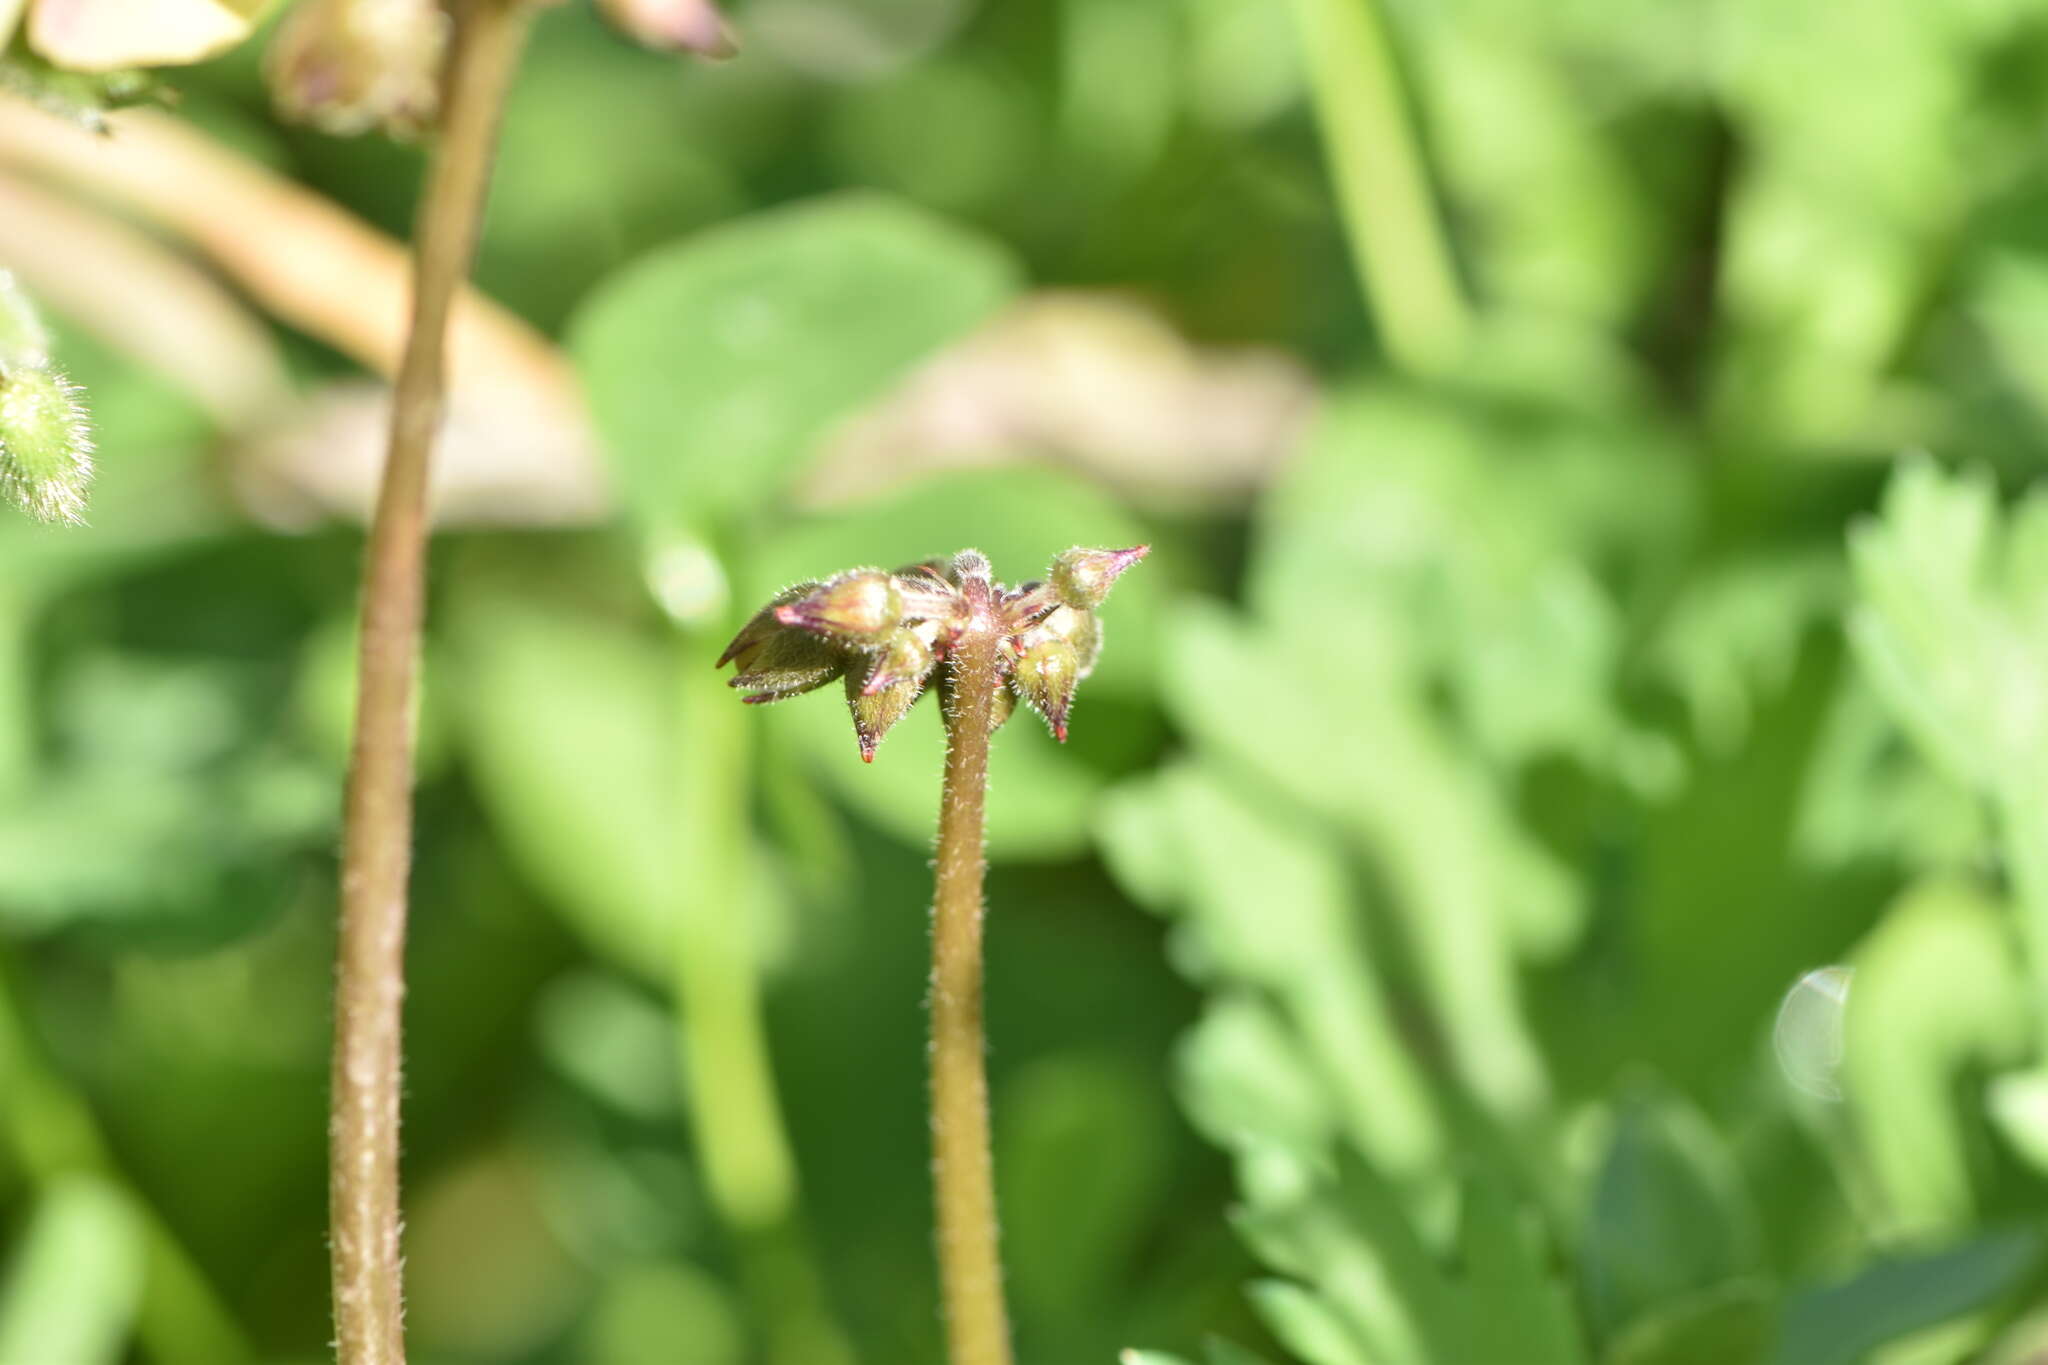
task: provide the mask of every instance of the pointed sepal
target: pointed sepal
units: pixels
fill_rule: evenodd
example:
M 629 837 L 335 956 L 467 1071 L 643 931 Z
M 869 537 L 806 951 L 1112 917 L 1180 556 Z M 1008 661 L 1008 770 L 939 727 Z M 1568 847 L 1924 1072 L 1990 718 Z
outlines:
M 1067 722 L 1074 694 L 1081 675 L 1078 651 L 1070 641 L 1048 636 L 1026 649 L 1017 661 L 1011 680 L 1019 696 L 1045 719 L 1057 740 L 1064 742 L 1067 737 Z
M 1091 610 L 1102 605 L 1117 578 L 1149 554 L 1149 545 L 1141 545 L 1119 550 L 1104 550 L 1076 547 L 1063 552 L 1054 559 L 1049 578 L 1060 601 L 1071 607 Z
M 855 673 L 849 672 L 845 680 L 845 693 L 854 724 L 863 762 L 872 762 L 878 746 L 889 730 L 907 714 L 924 689 L 924 677 L 904 679 L 871 694 L 866 691 L 865 684 Z

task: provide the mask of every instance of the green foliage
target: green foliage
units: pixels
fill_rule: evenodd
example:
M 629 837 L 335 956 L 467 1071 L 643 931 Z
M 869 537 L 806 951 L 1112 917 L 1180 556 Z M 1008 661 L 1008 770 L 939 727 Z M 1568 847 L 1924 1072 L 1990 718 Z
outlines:
M 578 530 L 443 529 L 429 617 L 408 1025 L 409 1321 L 421 1361 L 931 1365 L 942 1357 L 932 1306 L 920 1008 L 940 726 L 922 705 L 869 767 L 832 704 L 740 709 L 709 664 L 737 609 L 820 573 L 976 546 L 1002 566 L 1043 564 L 1074 543 L 1156 547 L 1124 586 L 1069 746 L 1012 723 L 992 754 L 990 1070 L 1020 1365 L 1189 1365 L 2006 1365 L 2036 1348 L 2048 1162 L 2048 517 L 2043 5 L 1651 4 L 882 0 L 825 6 L 733 5 L 744 56 L 717 69 L 670 65 L 615 40 L 583 4 L 547 8 L 509 117 L 479 278 L 565 351 L 588 398 L 618 509 Z M 56 272 L 31 342 L 89 390 L 101 462 L 87 530 L 0 523 L 0 1360 L 315 1361 L 326 1348 L 322 1132 L 335 816 L 348 730 L 356 536 L 258 527 L 231 495 L 250 432 L 226 430 Z M 1144 374 L 1192 365 L 1139 336 L 1082 334 L 1058 307 L 1001 331 L 1025 284 L 1126 294 L 1190 340 L 1316 376 L 1303 427 L 1265 425 L 1229 469 L 1154 427 Z M 267 124 L 255 54 L 178 75 L 192 121 L 394 234 L 409 222 L 418 152 Z M 29 68 L 13 47 L 0 85 L 90 111 L 106 93 Z M 309 389 L 353 374 L 335 353 L 278 329 L 286 369 Z M 222 221 L 214 238 L 275 266 L 286 247 Z M 1419 170 L 1387 195 L 1371 179 L 1392 158 Z M 193 259 L 256 307 L 225 258 Z
M 744 514 L 779 490 L 828 424 L 882 394 L 920 358 L 986 319 L 1015 288 L 1015 270 L 1001 253 L 939 221 L 884 199 L 851 197 L 776 213 L 714 231 L 643 260 L 605 285 L 581 310 L 572 339 L 600 426 L 617 457 L 632 503 L 657 526 L 678 522 L 708 525 Z

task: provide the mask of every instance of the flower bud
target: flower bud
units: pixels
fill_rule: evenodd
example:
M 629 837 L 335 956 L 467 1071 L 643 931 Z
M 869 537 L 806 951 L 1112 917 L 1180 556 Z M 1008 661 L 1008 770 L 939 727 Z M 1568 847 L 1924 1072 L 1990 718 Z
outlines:
M 1000 604 L 1004 622 L 1011 633 L 1021 632 L 1035 625 L 1062 603 L 1050 584 L 1035 579 L 1005 594 Z
M 910 709 L 923 691 L 924 677 L 907 678 L 870 694 L 855 674 L 848 672 L 845 682 L 845 693 L 852 716 L 863 762 L 871 762 L 882 738 Z
M 738 46 L 730 29 L 711 0 L 597 0 L 600 11 L 613 26 L 642 46 L 659 51 L 686 52 L 712 60 L 725 60 L 737 55 Z
M 855 645 L 870 646 L 880 643 L 903 619 L 902 596 L 892 577 L 877 570 L 858 570 L 832 580 L 799 599 L 775 608 L 775 618 L 784 624 Z
M 875 695 L 901 682 L 914 679 L 921 682 L 935 666 L 936 655 L 928 636 L 935 637 L 935 628 L 925 627 L 899 627 L 889 635 L 872 670 L 862 687 L 865 695 Z
M 90 432 L 79 389 L 56 371 L 40 368 L 0 368 L 0 490 L 36 520 L 81 524 L 93 465 Z
M 377 128 L 394 137 L 416 136 L 433 122 L 438 111 L 440 70 L 447 41 L 448 17 L 437 0 L 302 0 L 281 18 L 266 54 L 265 70 L 276 108 L 283 117 L 337 136 L 354 136 Z
M 958 590 L 947 575 L 949 566 L 946 560 L 934 559 L 899 568 L 891 575 L 901 595 L 904 618 L 949 624 L 960 618 L 962 606 Z
M 1021 697 L 1047 721 L 1056 739 L 1063 743 L 1067 736 L 1067 720 L 1075 690 L 1081 677 L 1080 660 L 1075 646 L 1071 642 L 1055 638 L 1046 638 L 1025 650 L 1018 660 L 1012 675 L 1012 683 Z
M 1072 645 L 1076 652 L 1079 677 L 1085 679 L 1092 671 L 1101 653 L 1102 634 L 1099 617 L 1093 611 L 1062 605 L 1049 612 L 1039 623 L 1019 636 L 1020 652 L 1046 640 L 1060 640 Z
M 1076 547 L 1063 552 L 1054 559 L 1049 576 L 1059 599 L 1070 607 L 1092 609 L 1101 605 L 1114 582 L 1122 573 L 1145 557 L 1149 551 L 1149 544 L 1119 550 L 1098 550 Z
M 10 272 L 0 269 L 0 372 L 21 368 L 41 368 L 48 365 L 50 358 L 49 336 L 33 306 Z M 0 0 L 0 12 L 6 9 L 6 0 Z
M 751 669 L 753 658 L 770 639 L 785 632 L 789 627 L 777 619 L 776 609 L 805 597 L 820 586 L 816 581 L 807 581 L 782 590 L 740 629 L 716 662 L 715 667 L 722 667 L 731 661 L 742 674 Z
M 788 629 L 766 642 L 752 656 L 747 670 L 729 680 L 729 686 L 750 692 L 741 699 L 750 704 L 771 703 L 818 689 L 846 672 L 853 656 L 851 652 L 824 639 L 793 629 Z
M 988 559 L 978 550 L 968 549 L 959 552 L 952 557 L 951 576 L 955 582 L 963 582 L 969 578 L 989 581 L 992 571 Z

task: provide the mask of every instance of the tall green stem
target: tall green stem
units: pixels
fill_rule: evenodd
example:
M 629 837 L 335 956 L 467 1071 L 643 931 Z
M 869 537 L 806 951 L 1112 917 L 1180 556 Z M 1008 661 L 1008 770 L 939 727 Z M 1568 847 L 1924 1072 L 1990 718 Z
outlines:
M 1012 1358 L 1003 1288 L 992 1168 L 983 1014 L 984 822 L 989 744 L 996 690 L 998 630 L 988 580 L 969 577 L 962 582 L 971 617 L 952 645 L 946 714 L 947 752 L 937 850 L 933 928 L 931 1087 L 937 1249 L 951 1365 L 1010 1365 Z
M 712 669 L 718 645 L 711 637 L 686 635 L 680 654 L 679 748 L 672 766 L 682 786 L 677 795 L 675 1013 L 690 1115 L 709 1195 L 738 1248 L 743 1285 L 765 1337 L 769 1365 L 850 1365 L 853 1356 L 831 1314 L 798 1217 L 798 1177 L 775 1087 L 762 1004 L 760 966 L 752 929 L 751 727 L 733 723 L 728 691 Z
M 1417 374 L 1437 374 L 1456 362 L 1469 327 L 1468 313 L 1432 196 L 1384 20 L 1374 0 L 1294 0 L 1317 113 L 1348 239 L 1388 356 L 1399 367 Z
M 343 1365 L 402 1365 L 404 1357 L 399 1197 L 399 1125 L 404 952 L 411 845 L 416 667 L 424 610 L 429 456 L 445 407 L 445 341 L 451 307 L 473 260 L 500 117 L 530 17 L 522 0 L 461 0 L 452 6 L 454 35 L 445 82 L 441 131 L 423 193 L 416 236 L 411 327 L 394 391 L 389 450 L 366 548 L 355 733 L 345 802 L 330 1129 L 330 1200 L 332 1277 L 338 1356 Z

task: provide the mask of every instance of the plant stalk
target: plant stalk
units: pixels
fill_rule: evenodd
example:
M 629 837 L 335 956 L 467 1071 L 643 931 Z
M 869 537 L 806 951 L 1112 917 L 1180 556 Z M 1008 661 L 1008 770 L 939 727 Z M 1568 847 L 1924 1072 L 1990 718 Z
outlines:
M 445 407 L 445 342 L 452 301 L 469 273 L 479 229 L 500 116 L 529 21 L 524 0 L 460 0 L 451 6 L 454 31 L 444 83 L 441 129 L 423 191 L 416 232 L 411 325 L 395 384 L 388 454 L 365 553 L 355 728 L 345 800 L 330 1127 L 330 1239 L 337 1351 L 341 1365 L 402 1365 L 404 1358 L 399 1193 L 399 1141 L 405 946 L 411 842 L 416 672 L 424 609 L 429 456 Z
M 686 634 L 680 652 L 679 750 L 672 765 L 682 784 L 677 809 L 675 1020 L 690 1117 L 710 1199 L 736 1245 L 740 1281 L 764 1340 L 766 1365 L 853 1365 L 852 1351 L 834 1320 L 800 1223 L 798 1173 L 776 1089 L 763 1008 L 760 955 L 755 945 L 751 810 L 753 796 L 751 727 L 731 723 L 729 693 L 712 668 L 723 632 L 712 635 Z
M 1410 116 L 1385 18 L 1376 0 L 1296 0 L 1295 6 L 1319 124 L 1349 244 L 1388 358 L 1399 368 L 1422 376 L 1439 373 L 1456 363 L 1470 327 L 1469 313 L 1433 198 L 1417 133 Z
M 955 640 L 949 656 L 950 692 L 946 709 L 947 751 L 937 850 L 933 935 L 931 1088 L 937 1250 L 950 1365 L 1010 1365 L 1012 1360 L 999 1250 L 999 1230 L 993 1182 L 983 1020 L 984 824 L 988 753 L 998 675 L 995 610 L 987 580 L 969 578 L 963 585 L 971 610 L 970 623 Z

